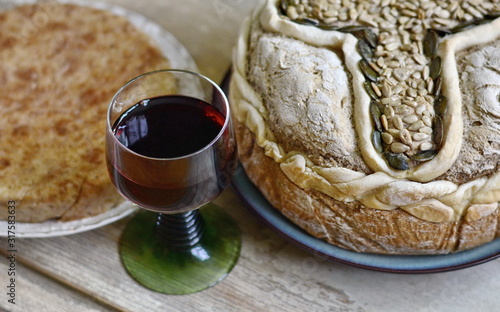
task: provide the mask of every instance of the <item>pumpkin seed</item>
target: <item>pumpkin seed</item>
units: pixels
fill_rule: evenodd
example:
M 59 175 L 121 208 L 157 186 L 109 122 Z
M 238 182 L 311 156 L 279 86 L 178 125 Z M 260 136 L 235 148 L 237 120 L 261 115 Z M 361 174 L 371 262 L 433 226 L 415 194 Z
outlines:
M 423 42 L 423 46 L 424 54 L 428 57 L 434 57 L 436 54 L 438 45 L 438 41 L 439 39 L 437 33 L 432 30 L 428 30 L 427 33 L 424 38 Z
M 281 0 L 281 13 L 282 15 L 286 15 L 287 10 L 288 8 L 288 4 L 289 6 L 288 0 Z
M 500 12 L 492 12 L 494 13 L 489 13 L 484 15 L 483 17 L 487 20 L 492 20 L 497 18 L 500 17 Z
M 433 134 L 434 132 L 434 143 L 439 147 L 437 148 L 441 147 L 443 140 L 444 133 L 443 124 L 442 118 L 439 116 L 435 116 L 434 121 Z
M 380 120 L 381 114 L 382 116 L 381 111 L 379 106 L 376 102 L 372 101 L 370 105 L 370 113 L 372 120 L 374 124 L 375 129 L 379 131 L 382 131 L 382 125 Z
M 361 70 L 367 79 L 368 79 L 373 82 L 377 82 L 378 78 L 378 76 L 376 72 L 375 71 L 365 59 L 361 59 L 358 64 Z
M 318 27 L 321 29 L 326 30 L 339 30 L 339 27 L 334 25 L 322 24 L 321 23 Z
M 365 60 L 370 61 L 372 60 L 374 53 L 373 55 L 373 51 L 371 47 L 367 41 L 363 39 L 359 39 L 357 43 L 357 47 L 358 51 Z
M 372 142 L 377 152 L 382 153 L 383 151 L 382 139 L 380 131 L 374 130 L 372 133 Z
M 375 33 L 375 32 L 368 28 L 364 30 L 364 37 L 369 44 L 370 44 L 372 48 L 376 48 L 378 44 L 378 37 Z
M 411 157 L 411 160 L 420 162 L 427 161 L 432 159 L 436 156 L 437 152 L 438 151 L 432 150 L 427 150 L 423 151 L 420 151 L 415 154 Z
M 437 96 L 441 93 L 442 81 L 441 76 L 440 76 L 435 79 L 434 80 L 434 88 L 433 95 Z
M 299 18 L 294 20 L 294 22 L 298 23 L 298 24 L 314 26 L 318 26 L 319 25 L 319 21 L 315 19 L 309 18 L 305 17 L 307 18 Z
M 389 165 L 393 168 L 397 170 L 407 170 L 411 167 L 409 167 L 408 159 L 405 155 L 401 154 L 391 153 L 385 153 L 384 155 Z
M 373 89 L 371 85 L 370 81 L 365 81 L 364 86 L 365 89 L 369 96 L 374 100 L 378 100 L 378 96 L 377 95 Z
M 435 56 L 437 57 L 432 58 L 429 66 L 429 75 L 432 79 L 436 79 L 440 74 L 441 70 L 441 59 L 439 56 Z
M 434 103 L 434 108 L 435 112 L 438 116 L 442 116 L 446 113 L 447 109 L 447 99 L 445 96 L 441 95 L 438 97 L 437 97 Z
M 477 21 L 473 21 L 475 20 L 471 21 L 468 22 L 464 23 L 463 23 L 450 29 L 450 33 L 455 33 L 463 31 L 471 28 L 475 26 Z
M 448 30 L 440 29 L 432 29 L 432 31 L 436 33 L 438 36 L 443 37 L 450 34 L 452 33 Z
M 366 26 L 350 25 L 351 26 L 346 26 L 339 29 L 339 31 L 348 33 L 352 33 L 360 31 L 363 31 L 368 28 Z

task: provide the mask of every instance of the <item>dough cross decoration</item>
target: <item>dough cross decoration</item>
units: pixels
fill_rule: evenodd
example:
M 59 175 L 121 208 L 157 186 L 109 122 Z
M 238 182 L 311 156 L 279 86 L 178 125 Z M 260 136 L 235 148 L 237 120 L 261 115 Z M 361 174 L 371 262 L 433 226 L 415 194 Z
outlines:
M 450 108 L 460 102 L 460 96 L 456 99 L 448 96 L 452 91 L 442 90 L 443 80 L 442 69 L 445 63 L 454 62 L 445 58 L 454 58 L 454 53 L 445 55 L 439 46 L 443 39 L 449 40 L 462 32 L 490 22 L 500 16 L 500 0 L 488 1 L 471 0 L 455 1 L 441 1 L 427 0 L 421 1 L 369 0 L 353 1 L 331 0 L 281 0 L 281 14 L 297 23 L 315 26 L 325 30 L 334 30 L 352 34 L 358 38 L 357 49 L 362 58 L 357 65 L 365 77 L 364 88 L 370 98 L 369 115 L 372 122 L 371 142 L 374 148 L 385 160 L 390 167 L 397 171 L 405 171 L 435 158 L 445 143 L 446 130 L 450 130 L 450 115 L 456 115 L 456 111 L 450 113 Z

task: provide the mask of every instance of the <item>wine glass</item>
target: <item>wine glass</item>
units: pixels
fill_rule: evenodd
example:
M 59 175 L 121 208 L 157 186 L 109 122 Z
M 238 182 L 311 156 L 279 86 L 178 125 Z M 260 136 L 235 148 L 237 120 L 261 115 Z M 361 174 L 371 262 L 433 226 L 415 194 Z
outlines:
M 241 247 L 241 236 L 237 225 L 223 210 L 211 203 L 229 184 L 231 176 L 236 166 L 236 149 L 228 101 L 221 89 L 209 79 L 199 74 L 183 70 L 157 70 L 134 78 L 122 87 L 112 99 L 107 116 L 106 147 L 107 166 L 111 180 L 123 197 L 142 208 L 126 226 L 119 243 L 121 260 L 128 273 L 141 284 L 158 292 L 170 294 L 187 294 L 203 290 L 215 284 L 227 275 L 237 262 Z

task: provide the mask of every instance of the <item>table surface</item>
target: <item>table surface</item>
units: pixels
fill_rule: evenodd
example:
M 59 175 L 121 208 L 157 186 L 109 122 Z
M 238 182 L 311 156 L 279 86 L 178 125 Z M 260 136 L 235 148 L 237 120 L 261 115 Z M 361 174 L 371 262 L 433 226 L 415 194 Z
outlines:
M 500 259 L 469 268 L 445 273 L 407 275 L 378 272 L 353 267 L 316 257 L 294 246 L 263 224 L 238 198 L 232 190 L 228 190 L 214 202 L 224 209 L 235 219 L 242 231 L 243 243 L 240 259 L 230 275 L 214 287 L 195 294 L 179 296 L 164 295 L 148 290 L 132 280 L 122 268 L 117 251 L 117 241 L 129 217 L 96 230 L 67 236 L 48 238 L 17 238 L 16 243 L 16 305 L 10 304 L 6 293 L 9 278 L 7 273 L 9 268 L 7 240 L 0 237 L 0 250 L 3 254 L 0 264 L 0 310 L 29 312 L 86 311 L 359 311 L 497 311 L 500 304 Z M 146 1 L 114 0 L 109 2 L 136 11 L 161 24 L 181 41 L 193 56 L 201 72 L 219 82 L 230 65 L 232 51 L 240 24 L 256 4 L 258 0 L 150 0 Z

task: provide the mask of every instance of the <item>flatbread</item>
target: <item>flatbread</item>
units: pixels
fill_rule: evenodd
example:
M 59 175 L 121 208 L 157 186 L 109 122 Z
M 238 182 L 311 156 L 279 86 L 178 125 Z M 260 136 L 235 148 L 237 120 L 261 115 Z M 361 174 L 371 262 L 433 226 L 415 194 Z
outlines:
M 103 10 L 71 4 L 51 2 L 20 6 L 0 13 L 0 106 L 2 110 L 0 129 L 0 206 L 7 207 L 7 201 L 16 201 L 16 222 L 39 222 L 50 219 L 73 220 L 99 214 L 115 206 L 123 200 L 109 180 L 105 165 L 104 146 L 106 110 L 113 95 L 125 82 L 142 73 L 159 68 L 168 68 L 169 62 L 148 36 L 137 29 L 125 18 Z M 7 219 L 7 209 L 1 208 L 0 219 Z

